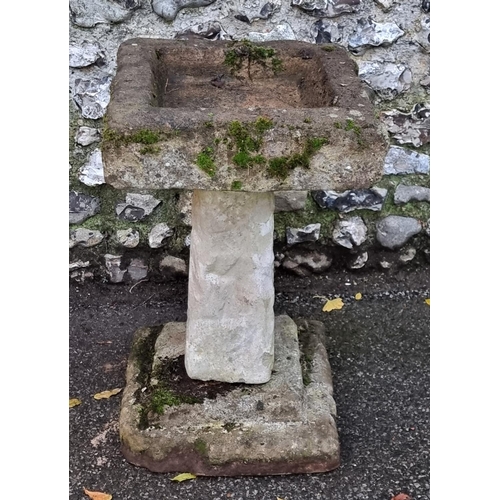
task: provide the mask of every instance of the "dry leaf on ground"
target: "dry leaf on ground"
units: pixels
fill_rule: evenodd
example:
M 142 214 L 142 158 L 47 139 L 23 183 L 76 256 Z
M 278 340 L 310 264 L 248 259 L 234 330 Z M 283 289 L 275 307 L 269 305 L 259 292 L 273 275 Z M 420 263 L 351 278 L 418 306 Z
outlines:
M 391 498 L 393 499 L 390 500 L 411 500 L 410 496 L 407 496 L 409 495 L 403 493 L 399 493 L 399 494 Z
M 115 388 L 115 389 L 104 391 L 96 394 L 92 397 L 97 400 L 110 398 L 110 397 L 119 393 L 122 391 L 122 388 Z
M 358 293 L 355 294 L 355 300 L 361 300 L 362 298 L 362 294 L 358 292 Z
M 76 406 L 81 404 L 81 401 L 79 399 L 75 398 L 71 399 L 69 399 L 69 408 L 72 408 Z
M 345 305 L 344 304 L 341 298 L 334 298 L 336 299 L 328 300 L 323 307 L 322 311 L 325 312 L 329 312 L 333 310 L 337 310 L 341 309 Z
M 112 500 L 112 495 L 107 493 L 99 492 L 88 491 L 88 490 L 84 488 L 84 492 L 87 496 L 93 500 Z
M 178 475 L 173 478 L 171 478 L 171 481 L 181 482 L 184 481 L 197 478 L 196 477 L 196 476 L 190 473 L 183 473 Z
M 425 303 L 430 306 L 430 298 L 426 299 L 425 298 Z

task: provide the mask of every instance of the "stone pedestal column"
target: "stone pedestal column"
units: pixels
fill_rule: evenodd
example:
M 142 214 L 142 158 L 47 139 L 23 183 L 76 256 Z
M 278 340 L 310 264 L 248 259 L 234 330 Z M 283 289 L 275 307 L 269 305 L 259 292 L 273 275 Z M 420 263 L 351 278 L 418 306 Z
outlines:
M 188 375 L 194 379 L 253 384 L 269 382 L 274 361 L 274 302 L 273 265 L 274 193 L 255 193 L 194 190 L 192 205 L 192 225 L 190 259 L 185 364 Z

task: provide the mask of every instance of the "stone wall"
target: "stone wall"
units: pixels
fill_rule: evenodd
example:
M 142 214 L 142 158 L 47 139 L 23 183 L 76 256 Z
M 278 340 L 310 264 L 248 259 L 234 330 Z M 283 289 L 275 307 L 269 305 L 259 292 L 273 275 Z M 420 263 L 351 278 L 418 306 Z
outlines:
M 350 269 L 397 269 L 401 266 L 418 265 L 429 258 L 430 212 L 429 104 L 430 6 L 429 0 L 245 0 L 70 0 L 69 43 L 70 128 L 69 161 L 70 275 L 75 280 L 96 279 L 113 282 L 137 282 L 145 278 L 162 280 L 187 275 L 190 231 L 190 192 L 177 191 L 124 192 L 104 183 L 100 146 L 111 79 L 115 73 L 117 49 L 123 40 L 138 37 L 170 38 L 201 37 L 212 39 L 264 41 L 291 39 L 312 43 L 337 44 L 347 48 L 358 65 L 360 78 L 365 82 L 391 143 L 385 162 L 383 178 L 370 189 L 338 193 L 330 191 L 276 193 L 275 222 L 275 266 L 302 276 L 324 272 L 332 266 L 344 266 Z

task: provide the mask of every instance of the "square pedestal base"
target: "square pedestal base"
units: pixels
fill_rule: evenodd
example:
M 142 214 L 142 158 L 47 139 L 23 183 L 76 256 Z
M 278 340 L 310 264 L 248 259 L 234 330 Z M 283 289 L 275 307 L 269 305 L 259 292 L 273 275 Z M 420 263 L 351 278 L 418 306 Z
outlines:
M 331 371 L 324 342 L 324 327 L 321 322 L 304 320 L 294 321 L 287 316 L 277 316 L 275 320 L 275 361 L 271 379 L 267 384 L 254 385 L 196 381 L 188 378 L 184 369 L 185 323 L 168 323 L 164 326 L 143 328 L 136 332 L 127 369 L 126 386 L 123 395 L 119 426 L 123 453 L 128 461 L 156 472 L 190 472 L 197 475 L 223 476 L 242 475 L 262 475 L 323 472 L 336 468 L 339 464 L 339 444 L 335 420 L 336 408 L 333 398 Z

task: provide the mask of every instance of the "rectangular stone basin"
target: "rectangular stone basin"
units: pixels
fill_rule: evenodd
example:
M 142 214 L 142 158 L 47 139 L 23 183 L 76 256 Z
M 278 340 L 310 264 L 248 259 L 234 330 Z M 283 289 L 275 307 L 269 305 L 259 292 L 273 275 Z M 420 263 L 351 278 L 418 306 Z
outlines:
M 104 134 L 103 149 L 105 180 L 116 188 L 230 190 L 261 192 L 284 190 L 346 189 L 370 187 L 381 177 L 387 144 L 362 83 L 358 78 L 356 65 L 343 48 L 331 45 L 325 46 L 293 41 L 278 41 L 262 43 L 190 40 L 132 39 L 123 43 L 118 51 L 117 72 L 112 84 Z

